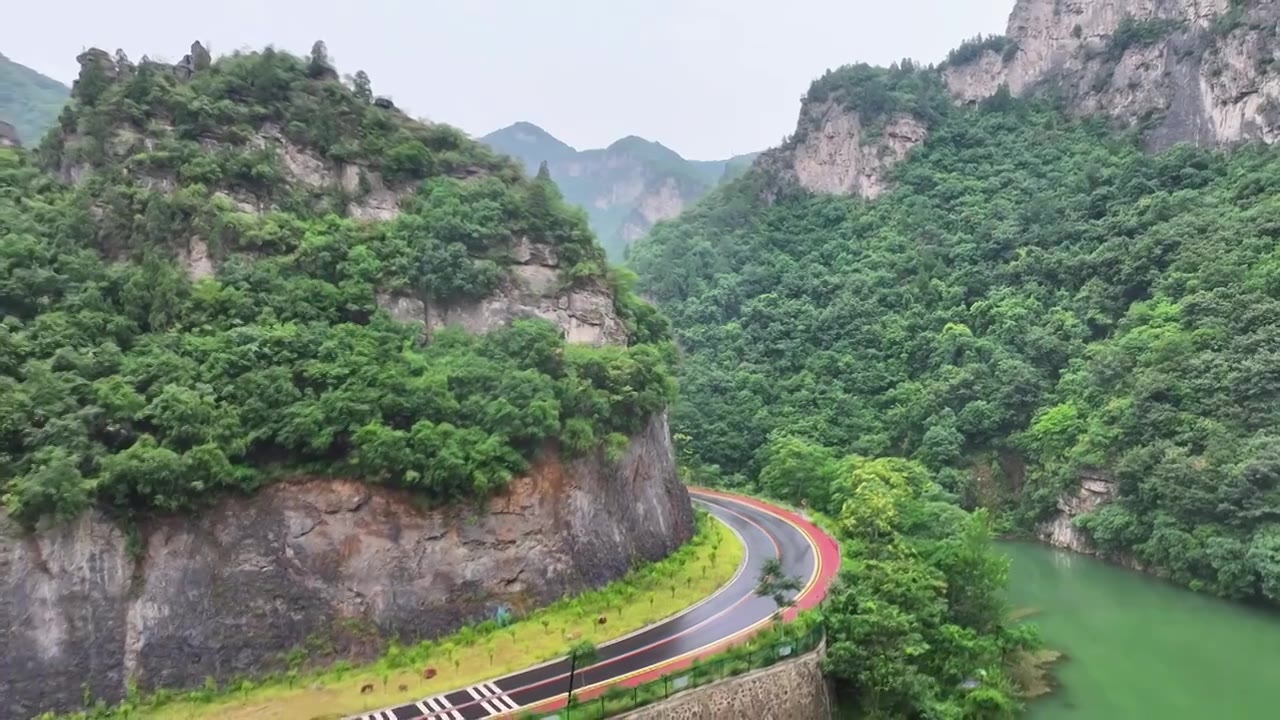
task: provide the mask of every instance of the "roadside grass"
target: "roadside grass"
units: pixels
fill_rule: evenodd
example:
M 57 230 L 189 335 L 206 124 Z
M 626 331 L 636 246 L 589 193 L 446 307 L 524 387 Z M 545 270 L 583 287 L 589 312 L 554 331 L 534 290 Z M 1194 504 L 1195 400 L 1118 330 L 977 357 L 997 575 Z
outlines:
M 638 569 L 606 587 L 557 602 L 501 629 L 491 622 L 463 629 L 451 636 L 403 647 L 392 645 L 376 663 L 353 668 L 342 662 L 314 672 L 292 672 L 255 683 L 247 681 L 233 687 L 213 688 L 132 700 L 109 710 L 74 716 L 107 719 L 197 720 L 211 718 L 230 720 L 329 720 L 410 701 L 481 682 L 560 657 L 571 642 L 579 637 L 599 644 L 616 639 L 675 614 L 704 599 L 733 579 L 743 559 L 745 549 L 733 530 L 701 512 L 695 538 L 667 558 Z M 432 679 L 423 678 L 427 667 L 437 671 Z M 371 683 L 374 691 L 362 694 L 361 688 Z

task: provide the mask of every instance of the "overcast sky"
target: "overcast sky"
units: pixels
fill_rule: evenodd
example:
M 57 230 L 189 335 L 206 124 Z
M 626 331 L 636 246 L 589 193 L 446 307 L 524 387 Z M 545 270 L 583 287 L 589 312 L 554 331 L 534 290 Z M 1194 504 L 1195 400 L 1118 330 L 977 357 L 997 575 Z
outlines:
M 0 53 L 69 84 L 78 70 L 73 58 L 85 47 L 122 48 L 136 61 L 144 54 L 173 61 L 181 58 L 192 40 L 201 39 L 216 54 L 268 45 L 304 54 L 315 39 L 324 39 L 340 72 L 368 71 L 376 93 L 387 94 L 410 113 L 449 123 L 477 136 L 519 120 L 530 120 L 577 148 L 601 147 L 629 133 L 656 140 L 692 159 L 717 159 L 774 145 L 794 128 L 800 95 L 823 70 L 852 62 L 886 64 L 905 57 L 935 63 L 967 36 L 1002 32 L 1013 0 L 443 0 L 206 0 L 202 2 L 49 0 L 7 3 L 0 26 Z

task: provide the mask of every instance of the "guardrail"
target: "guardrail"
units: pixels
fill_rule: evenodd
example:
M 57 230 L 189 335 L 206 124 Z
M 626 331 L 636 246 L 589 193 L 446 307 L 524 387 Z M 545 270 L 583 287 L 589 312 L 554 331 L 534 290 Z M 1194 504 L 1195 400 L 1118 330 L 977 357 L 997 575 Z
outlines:
M 742 645 L 701 661 L 695 659 L 689 667 L 633 687 L 613 686 L 597 697 L 585 701 L 574 698 L 570 706 L 557 711 L 519 715 L 520 720 L 601 720 L 632 711 L 669 698 L 686 691 L 756 670 L 766 668 L 788 659 L 814 651 L 820 646 L 825 635 L 823 626 L 819 624 L 793 637 L 785 637 L 762 646 Z

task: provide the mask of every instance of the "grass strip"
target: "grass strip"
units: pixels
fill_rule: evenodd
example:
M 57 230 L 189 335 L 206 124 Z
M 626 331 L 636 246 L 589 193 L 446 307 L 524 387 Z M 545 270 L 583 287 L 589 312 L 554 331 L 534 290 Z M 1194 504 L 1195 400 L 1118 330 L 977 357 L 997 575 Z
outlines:
M 726 526 L 700 511 L 695 538 L 663 560 L 640 567 L 606 587 L 561 600 L 501 628 L 491 621 L 464 628 L 449 636 L 408 646 L 391 645 L 379 661 L 355 667 L 343 661 L 315 671 L 293 671 L 221 688 L 209 681 L 203 689 L 179 692 L 160 691 L 145 697 L 133 697 L 116 706 L 62 717 L 99 720 L 196 720 L 206 718 L 229 720 L 328 720 L 415 700 L 511 673 L 564 655 L 569 644 L 582 638 L 598 644 L 614 640 L 679 612 L 712 594 L 735 576 L 745 553 L 740 539 Z M 428 667 L 435 671 L 434 678 L 423 677 Z M 374 686 L 373 692 L 360 693 L 368 683 Z

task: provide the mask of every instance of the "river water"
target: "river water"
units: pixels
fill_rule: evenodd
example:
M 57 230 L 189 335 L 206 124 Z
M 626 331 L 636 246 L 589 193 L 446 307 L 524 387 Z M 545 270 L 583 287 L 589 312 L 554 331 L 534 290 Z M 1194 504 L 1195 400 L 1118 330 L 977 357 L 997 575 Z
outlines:
M 1067 654 L 1055 667 L 1054 675 L 1060 685 L 1051 696 L 1031 703 L 1029 720 L 1280 720 L 1280 612 L 1266 612 L 1184 590 L 1161 581 L 1090 558 L 1030 543 L 1001 543 L 1000 547 L 1012 560 L 1009 595 L 1011 607 L 1036 610 L 1029 619 L 1039 625 L 1047 646 Z

